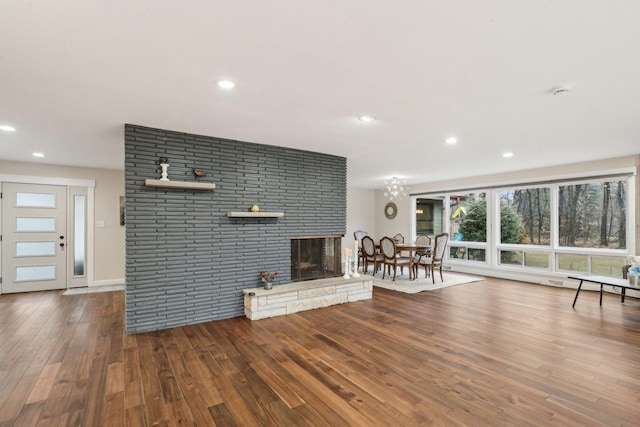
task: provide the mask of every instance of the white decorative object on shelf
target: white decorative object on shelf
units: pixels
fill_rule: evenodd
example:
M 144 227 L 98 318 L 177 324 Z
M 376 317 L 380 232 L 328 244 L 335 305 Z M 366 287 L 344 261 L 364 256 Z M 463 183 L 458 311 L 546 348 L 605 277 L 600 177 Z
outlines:
M 146 179 L 145 182 L 145 186 L 159 187 L 170 188 L 185 189 L 206 190 L 211 190 L 215 189 L 215 184 L 213 183 L 192 182 L 164 180 Z
M 160 160 L 160 164 L 162 171 L 162 175 L 160 179 L 162 181 L 169 181 L 168 176 L 168 169 L 169 165 L 168 160 L 166 157 L 161 157 Z
M 169 181 L 168 176 L 168 170 L 169 164 L 161 164 L 162 172 L 162 176 L 160 180 L 163 181 Z
M 284 216 L 284 212 L 227 212 L 227 217 L 240 218 L 278 218 Z

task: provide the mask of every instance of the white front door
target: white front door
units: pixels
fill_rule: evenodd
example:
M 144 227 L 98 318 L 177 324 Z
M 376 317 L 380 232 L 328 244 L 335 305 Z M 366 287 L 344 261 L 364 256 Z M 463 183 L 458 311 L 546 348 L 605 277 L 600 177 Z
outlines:
M 67 235 L 66 231 L 67 217 L 66 186 L 30 184 L 4 183 L 2 187 L 3 196 L 2 211 L 2 278 L 1 293 L 9 293 L 61 289 L 66 288 Z

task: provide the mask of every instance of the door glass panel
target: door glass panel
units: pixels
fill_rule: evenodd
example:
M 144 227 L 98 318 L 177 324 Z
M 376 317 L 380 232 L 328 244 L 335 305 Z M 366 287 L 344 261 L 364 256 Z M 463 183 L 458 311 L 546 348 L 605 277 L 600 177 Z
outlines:
M 435 198 L 418 198 L 416 201 L 416 209 L 415 213 L 416 225 L 416 236 L 423 235 L 434 236 L 443 232 L 444 207 L 443 198 L 433 197 Z
M 49 265 L 47 266 L 40 266 L 18 267 L 16 269 L 16 281 L 30 281 L 47 280 L 51 280 L 55 279 L 55 265 Z
M 28 218 L 16 217 L 16 232 L 38 232 L 55 231 L 55 218 L 48 218 L 44 217 L 40 218 Z
M 55 208 L 55 194 L 31 193 L 22 193 L 18 192 L 16 195 L 16 207 L 42 207 Z
M 74 198 L 74 246 L 74 276 L 81 276 L 85 274 L 85 204 L 85 195 L 75 195 Z
M 55 242 L 16 242 L 16 256 L 20 257 L 23 256 L 50 256 L 55 255 Z

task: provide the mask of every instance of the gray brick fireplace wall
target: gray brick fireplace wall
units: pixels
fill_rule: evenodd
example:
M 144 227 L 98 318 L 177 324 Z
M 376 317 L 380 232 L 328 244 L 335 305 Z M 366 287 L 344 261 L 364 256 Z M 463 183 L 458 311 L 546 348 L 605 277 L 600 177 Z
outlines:
M 274 284 L 290 283 L 290 237 L 300 235 L 344 234 L 346 230 L 346 158 L 326 154 L 151 128 L 126 124 L 125 129 L 126 290 L 126 331 L 136 333 L 244 315 L 242 289 L 260 286 L 259 270 L 279 271 L 280 277 Z M 159 157 L 168 157 L 170 181 L 214 182 L 217 187 L 212 191 L 151 187 L 145 185 L 145 179 L 160 179 Z M 230 211 L 248 211 L 253 204 L 259 204 L 261 212 L 284 212 L 283 218 L 230 218 L 225 215 Z M 204 170 L 208 175 L 196 179 L 192 169 Z

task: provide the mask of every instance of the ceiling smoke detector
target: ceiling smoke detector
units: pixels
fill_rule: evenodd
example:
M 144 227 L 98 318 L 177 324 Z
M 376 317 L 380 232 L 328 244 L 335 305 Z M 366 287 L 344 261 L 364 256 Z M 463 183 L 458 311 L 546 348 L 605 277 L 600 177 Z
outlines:
M 570 91 L 571 88 L 567 86 L 557 86 L 551 89 L 552 96 L 553 95 L 559 95 L 564 94 Z

